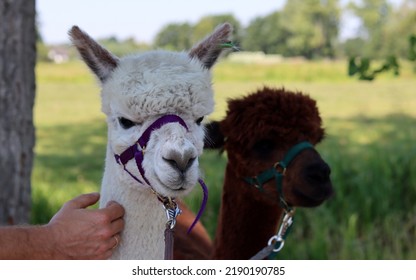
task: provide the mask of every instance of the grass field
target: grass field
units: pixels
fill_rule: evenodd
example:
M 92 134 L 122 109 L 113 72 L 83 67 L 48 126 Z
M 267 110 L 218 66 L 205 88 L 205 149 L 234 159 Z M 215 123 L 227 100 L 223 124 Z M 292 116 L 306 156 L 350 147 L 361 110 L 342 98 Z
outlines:
M 346 62 L 285 62 L 273 65 L 255 65 L 237 64 L 224 61 L 217 65 L 213 73 L 217 107 L 211 119 L 219 119 L 225 114 L 226 100 L 249 93 L 264 85 L 273 86 L 302 91 L 311 95 L 318 103 L 327 133 L 327 138 L 317 148 L 332 168 L 331 176 L 337 194 L 332 199 L 316 209 L 298 209 L 295 224 L 284 249 L 278 257 L 284 259 L 416 259 L 416 145 L 416 77 L 411 71 L 411 66 L 405 63 L 400 78 L 385 73 L 374 82 L 363 82 L 347 76 Z M 106 140 L 106 126 L 100 108 L 99 89 L 91 74 L 79 61 L 60 65 L 39 64 L 37 68 L 37 94 L 35 112 L 35 122 L 37 133 L 36 155 L 32 179 L 33 185 L 33 209 L 32 222 L 37 223 L 46 223 L 65 201 L 81 193 L 98 190 L 103 169 Z M 201 164 L 210 193 L 210 201 L 202 220 L 212 235 L 215 229 L 226 157 L 217 153 L 208 151 L 201 158 Z M 197 187 L 187 201 L 195 209 L 200 205 L 201 193 Z

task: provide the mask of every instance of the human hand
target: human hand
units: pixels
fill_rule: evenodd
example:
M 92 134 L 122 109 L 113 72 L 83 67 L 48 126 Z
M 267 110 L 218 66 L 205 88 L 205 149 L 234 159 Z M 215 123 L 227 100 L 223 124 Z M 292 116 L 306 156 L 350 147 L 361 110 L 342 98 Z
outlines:
M 120 240 L 120 233 L 124 226 L 124 220 L 122 219 L 124 214 L 124 208 L 116 202 L 109 202 L 105 208 L 99 209 L 84 209 L 94 204 L 99 200 L 99 193 L 90 193 L 81 195 L 67 202 L 53 217 L 46 227 L 50 229 L 53 242 L 53 251 L 56 252 L 55 259 L 108 259 L 112 254 L 113 250 L 118 244 Z

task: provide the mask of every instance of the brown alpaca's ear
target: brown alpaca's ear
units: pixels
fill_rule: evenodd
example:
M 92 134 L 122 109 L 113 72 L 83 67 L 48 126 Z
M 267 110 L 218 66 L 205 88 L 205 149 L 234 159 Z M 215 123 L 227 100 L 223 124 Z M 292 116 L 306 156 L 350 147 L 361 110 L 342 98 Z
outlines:
M 215 31 L 197 44 L 190 50 L 189 55 L 193 58 L 198 58 L 203 64 L 206 68 L 210 69 L 215 63 L 221 52 L 225 49 L 223 45 L 229 43 L 233 28 L 229 23 L 225 23 L 219 26 L 214 30 Z
M 204 149 L 223 149 L 224 143 L 224 136 L 221 131 L 220 126 L 220 122 L 214 121 L 213 122 L 206 124 L 205 125 L 205 134 L 204 145 Z
M 94 40 L 86 33 L 81 30 L 78 26 L 74 26 L 70 29 L 69 34 L 71 40 L 77 49 L 84 61 L 99 79 L 102 82 L 104 82 L 118 65 L 119 59 L 104 48 Z

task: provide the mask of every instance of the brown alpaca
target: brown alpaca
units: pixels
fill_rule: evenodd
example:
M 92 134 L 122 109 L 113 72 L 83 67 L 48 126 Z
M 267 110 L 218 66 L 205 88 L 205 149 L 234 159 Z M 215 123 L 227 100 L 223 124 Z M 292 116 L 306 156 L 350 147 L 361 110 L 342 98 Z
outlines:
M 315 101 L 305 95 L 284 90 L 265 87 L 255 93 L 243 98 L 229 101 L 228 111 L 225 120 L 209 124 L 206 144 L 211 148 L 222 148 L 227 152 L 228 160 L 225 176 L 220 213 L 213 247 L 209 247 L 210 241 L 207 237 L 197 237 L 200 232 L 193 232 L 187 237 L 184 229 L 191 219 L 193 213 L 186 211 L 178 220 L 178 225 L 175 242 L 175 258 L 182 259 L 249 259 L 267 245 L 269 238 L 276 234 L 283 211 L 275 180 L 271 180 L 263 185 L 263 192 L 246 182 L 246 178 L 251 178 L 270 168 L 282 159 L 291 147 L 305 140 L 315 146 L 324 138 L 324 130 Z M 333 191 L 330 179 L 330 169 L 315 149 L 310 148 L 301 151 L 288 166 L 282 181 L 284 201 L 291 207 L 316 207 L 330 197 Z M 204 240 L 204 254 L 199 251 L 193 255 L 190 248 L 202 247 L 194 243 L 197 239 Z

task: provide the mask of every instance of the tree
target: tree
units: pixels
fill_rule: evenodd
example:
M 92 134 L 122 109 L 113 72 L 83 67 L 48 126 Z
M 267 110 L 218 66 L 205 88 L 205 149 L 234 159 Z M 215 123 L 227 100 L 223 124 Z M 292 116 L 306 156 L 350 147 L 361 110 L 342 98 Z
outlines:
M 35 91 L 35 75 L 34 71 L 36 58 L 35 1 L 19 0 L 0 0 L 0 224 L 15 224 L 28 222 L 30 215 L 31 193 L 31 172 L 33 160 L 34 135 L 33 110 Z
M 156 35 L 155 46 L 177 51 L 186 50 L 190 48 L 196 43 L 202 39 L 219 25 L 225 22 L 229 22 L 234 28 L 233 37 L 233 41 L 237 43 L 241 41 L 241 35 L 242 31 L 240 23 L 231 15 L 223 15 L 207 16 L 200 19 L 200 21 L 193 26 L 188 23 L 173 23 L 166 26 Z
M 301 55 L 310 58 L 325 56 L 333 57 L 335 54 L 334 46 L 338 36 L 340 17 L 340 9 L 338 0 L 310 0 L 306 1 L 300 0 L 292 0 L 286 2 L 281 14 L 283 28 L 290 34 L 287 43 L 287 56 L 296 56 Z
M 109 37 L 98 40 L 98 42 L 106 48 L 110 50 L 115 55 L 120 57 L 129 54 L 136 52 L 149 50 L 148 49 L 151 47 L 144 43 L 136 43 L 134 39 L 130 37 L 123 40 L 118 40 L 115 36 L 111 36 Z
M 393 54 L 403 58 L 407 58 L 409 51 L 409 39 L 414 35 L 416 35 L 416 0 L 405 0 L 397 9 L 393 10 L 392 15 L 386 27 L 386 32 L 385 39 L 383 43 L 383 47 L 381 55 L 385 56 Z
M 386 28 L 388 25 L 392 15 L 392 7 L 387 0 L 363 0 L 358 4 L 355 2 L 350 2 L 348 8 L 361 20 L 360 37 L 367 41 L 361 54 L 363 56 L 371 58 L 380 58 L 386 41 Z
M 357 57 L 361 55 L 366 43 L 366 42 L 363 38 L 357 37 L 353 38 L 350 38 L 346 40 L 346 41 L 342 43 L 343 50 L 345 55 L 350 58 L 355 57 Z
M 154 44 L 158 47 L 164 48 L 172 50 L 179 51 L 190 49 L 192 45 L 191 39 L 192 35 L 192 28 L 190 24 L 186 23 L 172 23 L 164 27 L 156 36 Z
M 192 42 L 193 44 L 204 38 L 207 34 L 211 33 L 214 28 L 223 23 L 226 22 L 230 23 L 233 27 L 233 33 L 232 38 L 233 42 L 240 43 L 242 39 L 242 30 L 240 22 L 231 14 L 222 14 L 224 15 L 219 15 L 207 16 L 203 17 L 194 25 L 192 35 Z
M 242 46 L 243 50 L 250 51 L 261 51 L 267 54 L 282 54 L 286 52 L 286 42 L 288 38 L 289 34 L 282 26 L 282 17 L 280 12 L 276 11 L 271 14 L 264 17 L 259 17 L 253 20 L 246 29 L 244 38 L 242 42 Z

